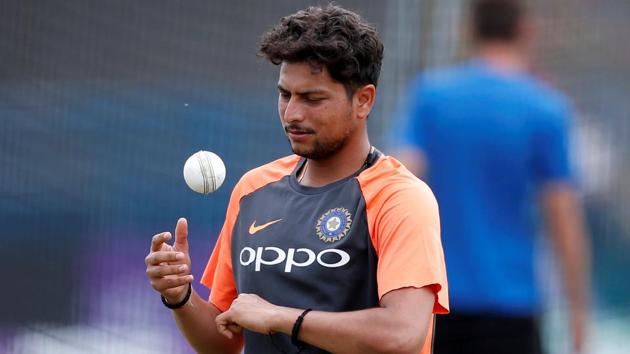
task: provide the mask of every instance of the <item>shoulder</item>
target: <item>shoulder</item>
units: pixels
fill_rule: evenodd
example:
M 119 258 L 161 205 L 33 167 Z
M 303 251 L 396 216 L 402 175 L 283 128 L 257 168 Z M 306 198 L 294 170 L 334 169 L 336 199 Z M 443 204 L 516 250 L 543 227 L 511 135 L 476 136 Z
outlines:
M 433 209 L 437 209 L 437 203 L 433 193 L 428 185 L 419 179 L 397 160 L 390 156 L 382 156 L 372 167 L 366 170 L 357 177 L 368 206 L 377 209 L 388 209 L 391 207 L 401 208 L 414 207 L 419 207 Z
M 475 77 L 475 66 L 470 63 L 464 63 L 457 65 L 434 68 L 417 74 L 411 82 L 411 90 L 417 93 L 427 96 L 450 92 L 459 88 L 463 85 L 471 81 L 471 78 Z
M 550 84 L 540 79 L 530 75 L 523 83 L 523 87 L 527 95 L 534 102 L 535 102 L 541 114 L 559 117 L 557 116 L 563 117 L 569 113 L 572 109 L 572 105 L 570 99 L 561 91 Z
M 461 80 L 472 75 L 476 72 L 476 67 L 471 63 L 461 63 L 461 64 L 450 66 L 439 67 L 426 71 L 422 76 L 424 81 L 429 85 L 439 86 L 448 85 Z
M 245 173 L 238 182 L 234 188 L 234 193 L 243 196 L 251 193 L 271 183 L 275 182 L 292 173 L 293 170 L 301 158 L 296 155 L 291 155 L 273 161 L 253 169 Z

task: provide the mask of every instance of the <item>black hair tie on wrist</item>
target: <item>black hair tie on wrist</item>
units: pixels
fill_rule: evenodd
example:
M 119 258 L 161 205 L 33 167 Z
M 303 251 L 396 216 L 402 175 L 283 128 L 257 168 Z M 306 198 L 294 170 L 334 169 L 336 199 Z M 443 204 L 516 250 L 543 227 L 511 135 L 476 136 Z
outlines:
M 188 288 L 188 289 L 186 294 L 184 298 L 181 302 L 175 304 L 171 304 L 167 302 L 164 296 L 161 296 L 162 303 L 168 308 L 171 309 L 177 309 L 183 307 L 189 300 L 191 296 L 192 291 L 192 287 L 190 282 Z
M 291 334 L 291 340 L 292 344 L 299 348 L 301 351 L 301 349 L 304 345 L 304 343 L 298 340 L 298 334 L 305 316 L 308 312 L 309 312 L 313 310 L 309 308 L 309 309 L 304 310 L 300 316 L 298 317 L 293 326 Z

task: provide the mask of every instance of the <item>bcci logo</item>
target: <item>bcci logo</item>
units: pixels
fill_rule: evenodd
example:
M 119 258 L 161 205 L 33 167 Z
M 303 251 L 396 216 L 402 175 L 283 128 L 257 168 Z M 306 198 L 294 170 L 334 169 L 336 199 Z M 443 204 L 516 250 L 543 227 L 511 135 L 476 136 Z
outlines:
M 340 240 L 346 236 L 351 227 L 352 221 L 350 212 L 345 208 L 333 208 L 324 213 L 318 220 L 316 224 L 316 232 L 319 239 L 327 243 L 331 243 Z

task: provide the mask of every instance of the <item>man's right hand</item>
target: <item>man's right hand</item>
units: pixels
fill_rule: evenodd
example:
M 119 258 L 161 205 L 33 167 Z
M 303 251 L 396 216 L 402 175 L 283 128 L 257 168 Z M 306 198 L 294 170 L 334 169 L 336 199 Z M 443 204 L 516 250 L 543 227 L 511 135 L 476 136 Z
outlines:
M 188 284 L 192 282 L 193 278 L 191 274 L 191 263 L 187 238 L 188 234 L 187 222 L 185 218 L 180 218 L 177 223 L 175 231 L 175 240 L 172 246 L 166 243 L 171 237 L 171 233 L 167 232 L 156 234 L 152 239 L 150 251 L 145 259 L 146 269 L 146 273 L 153 288 L 163 296 L 169 304 L 175 304 L 181 302 L 184 298 L 188 289 Z

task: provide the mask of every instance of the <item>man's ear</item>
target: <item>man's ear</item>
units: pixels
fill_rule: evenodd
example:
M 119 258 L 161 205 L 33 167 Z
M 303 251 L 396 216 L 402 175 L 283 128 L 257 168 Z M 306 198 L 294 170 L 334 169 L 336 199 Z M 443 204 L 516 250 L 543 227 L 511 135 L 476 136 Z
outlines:
M 360 119 L 366 119 L 371 111 L 373 106 L 375 102 L 376 94 L 376 88 L 373 84 L 369 84 L 358 88 L 355 92 L 353 98 L 353 103 L 354 109 Z

